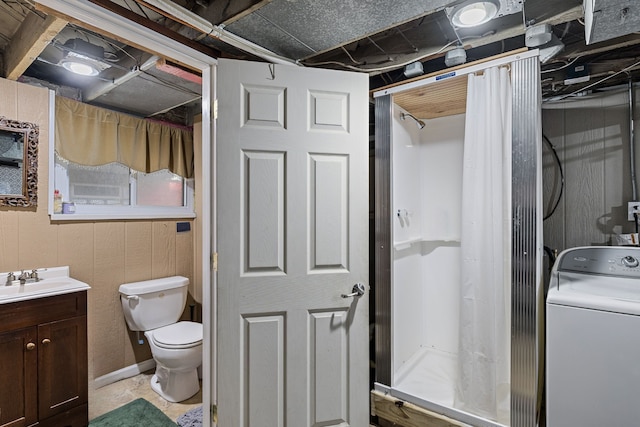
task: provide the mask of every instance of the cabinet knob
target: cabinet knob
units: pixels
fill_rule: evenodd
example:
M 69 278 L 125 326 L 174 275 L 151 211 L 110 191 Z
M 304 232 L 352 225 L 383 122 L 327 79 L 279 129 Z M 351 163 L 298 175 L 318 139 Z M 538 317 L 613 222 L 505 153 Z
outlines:
M 51 341 L 50 339 L 46 338 L 42 340 L 42 344 L 46 345 L 50 343 Z
M 34 343 L 30 342 L 28 344 L 27 342 L 26 349 L 29 351 L 33 350 L 34 348 L 35 350 L 36 345 Z

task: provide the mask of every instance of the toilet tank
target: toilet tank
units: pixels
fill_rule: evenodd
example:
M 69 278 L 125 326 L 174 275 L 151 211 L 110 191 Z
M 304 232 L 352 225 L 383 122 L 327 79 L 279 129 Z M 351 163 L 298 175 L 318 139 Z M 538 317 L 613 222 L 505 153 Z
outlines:
M 163 278 L 122 284 L 119 288 L 120 298 L 125 318 L 130 330 L 135 331 L 145 331 L 176 323 L 182 314 L 186 303 L 189 280 L 182 276 L 173 276 Z

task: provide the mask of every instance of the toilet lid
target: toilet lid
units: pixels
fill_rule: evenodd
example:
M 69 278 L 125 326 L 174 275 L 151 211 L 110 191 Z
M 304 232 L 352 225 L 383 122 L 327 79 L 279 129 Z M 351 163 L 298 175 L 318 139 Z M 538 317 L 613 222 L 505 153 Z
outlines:
M 163 327 L 153 331 L 153 340 L 158 346 L 166 348 L 181 348 L 192 347 L 201 344 L 203 333 L 202 324 L 193 322 L 183 321 Z

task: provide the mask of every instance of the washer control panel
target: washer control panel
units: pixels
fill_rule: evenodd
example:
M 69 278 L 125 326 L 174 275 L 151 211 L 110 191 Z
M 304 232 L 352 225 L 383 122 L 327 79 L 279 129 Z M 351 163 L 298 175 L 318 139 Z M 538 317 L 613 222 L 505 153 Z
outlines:
M 615 275 L 626 277 L 640 278 L 640 247 L 626 247 L 609 246 L 605 247 L 584 247 L 569 249 L 560 254 L 556 263 L 555 269 L 558 271 L 570 271 L 597 274 Z
M 638 267 L 639 263 L 638 259 L 631 255 L 627 255 L 622 258 L 622 264 L 627 267 L 629 268 L 633 268 Z

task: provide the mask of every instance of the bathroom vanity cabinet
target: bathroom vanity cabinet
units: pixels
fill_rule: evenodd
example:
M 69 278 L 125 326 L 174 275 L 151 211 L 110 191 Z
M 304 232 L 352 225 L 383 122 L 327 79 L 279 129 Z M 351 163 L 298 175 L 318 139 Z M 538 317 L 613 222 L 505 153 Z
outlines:
M 86 291 L 77 292 L 10 303 L 0 305 L 0 426 L 24 427 L 36 424 L 40 427 L 79 427 L 88 425 L 87 330 L 86 316 L 87 310 L 87 300 Z

